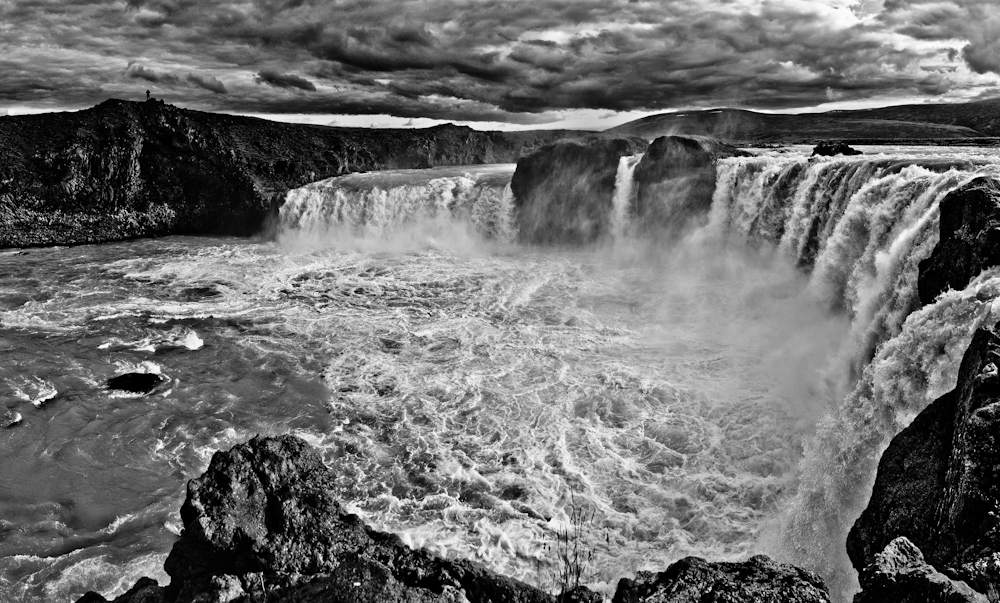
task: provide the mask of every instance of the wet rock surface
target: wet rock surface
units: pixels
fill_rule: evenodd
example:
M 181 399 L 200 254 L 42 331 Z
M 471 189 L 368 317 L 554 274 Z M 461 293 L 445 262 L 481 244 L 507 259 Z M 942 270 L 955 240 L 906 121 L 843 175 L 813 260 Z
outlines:
M 264 230 L 288 190 L 321 179 L 357 171 L 516 161 L 523 153 L 547 143 L 581 133 L 558 131 L 518 132 L 482 132 L 449 124 L 425 129 L 389 130 L 313 126 L 186 110 L 157 101 L 137 102 L 110 100 L 85 111 L 0 117 L 0 248 L 91 243 L 173 234 L 254 235 Z
M 920 262 L 918 289 L 921 302 L 926 305 L 932 302 L 940 294 L 950 289 L 961 290 L 985 269 L 1000 265 L 1000 181 L 986 177 L 979 177 L 948 194 L 940 203 L 940 240 L 930 257 Z
M 143 578 L 128 592 L 115 600 L 120 603 L 220 601 L 371 602 L 410 601 L 460 601 L 538 603 L 553 601 L 552 596 L 523 583 L 493 574 L 474 562 L 446 560 L 425 551 L 408 549 L 396 536 L 370 530 L 355 516 L 344 512 L 333 496 L 335 475 L 307 443 L 292 436 L 256 438 L 229 451 L 216 453 L 205 475 L 189 482 L 187 497 L 181 511 L 184 529 L 163 566 L 172 579 L 166 588 Z M 88 593 L 81 601 L 103 601 Z
M 929 564 L 949 578 L 966 582 L 972 589 L 983 594 L 1000 592 L 1000 426 L 1000 336 L 994 327 L 977 330 L 962 362 L 955 389 L 934 402 L 918 415 L 910 425 L 894 438 L 882 457 L 870 501 L 848 536 L 847 549 L 853 564 L 863 577 L 871 564 L 885 563 L 877 556 L 899 537 L 904 537 L 921 551 Z
M 709 212 L 716 184 L 716 164 L 719 159 L 729 157 L 748 156 L 752 154 L 707 137 L 693 136 L 663 136 L 653 141 L 635 168 L 634 177 L 635 194 L 633 211 L 637 218 L 636 222 L 641 230 L 654 231 L 669 238 L 686 230 L 699 221 L 706 219 Z
M 988 599 L 963 582 L 954 580 L 939 572 L 925 561 L 919 549 L 903 536 L 895 539 L 881 552 L 875 555 L 874 560 L 859 573 L 862 592 L 854 599 L 854 603 L 877 603 L 888 601 L 899 603 L 987 603 Z
M 612 603 L 693 603 L 707 601 L 722 603 L 817 603 L 830 601 L 829 594 L 821 578 L 812 572 L 792 566 L 777 563 L 760 554 L 744 562 L 724 562 L 712 563 L 696 557 L 687 557 L 671 565 L 667 570 L 658 573 L 640 572 L 634 580 L 624 579 L 620 582 Z
M 519 210 L 518 220 L 519 236 L 524 241 L 548 244 L 575 244 L 592 242 L 610 233 L 615 181 L 620 158 L 639 153 L 646 149 L 647 142 L 637 138 L 591 137 L 578 140 L 567 140 L 547 145 L 520 159 L 511 182 L 514 201 Z
M 813 150 L 810 156 L 830 156 L 843 155 L 847 156 L 862 155 L 862 152 L 851 147 L 847 143 L 836 141 L 823 141 L 816 145 Z
M 106 385 L 108 389 L 123 391 L 134 393 L 143 394 L 148 393 L 165 380 L 161 375 L 153 373 L 127 373 L 107 379 Z

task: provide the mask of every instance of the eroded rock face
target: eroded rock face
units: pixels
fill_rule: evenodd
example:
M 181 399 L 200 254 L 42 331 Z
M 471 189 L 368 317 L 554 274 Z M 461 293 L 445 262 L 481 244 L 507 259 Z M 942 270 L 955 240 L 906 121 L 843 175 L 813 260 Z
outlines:
M 897 603 L 988 603 L 988 599 L 963 582 L 952 579 L 937 571 L 925 561 L 920 550 L 903 536 L 891 541 L 860 574 L 862 593 L 855 597 L 854 603 L 880 603 L 890 601 Z
M 610 233 L 615 180 L 620 158 L 641 152 L 646 148 L 647 142 L 636 138 L 593 137 L 579 140 L 564 140 L 545 146 L 518 160 L 511 186 L 518 212 L 519 237 L 524 241 L 547 244 L 575 244 L 592 242 Z
M 309 445 L 292 435 L 270 438 L 257 437 L 226 452 L 216 452 L 205 475 L 189 482 L 188 494 L 181 511 L 184 530 L 164 565 L 172 581 L 164 589 L 147 579 L 140 580 L 132 590 L 115 600 L 119 603 L 180 603 L 238 601 L 339 602 L 434 602 L 457 601 L 483 602 L 550 603 L 554 597 L 521 582 L 496 575 L 471 561 L 448 561 L 425 551 L 408 549 L 396 536 L 370 530 L 355 516 L 344 512 L 333 496 L 335 475 Z M 100 601 L 92 593 L 83 601 Z
M 992 178 L 980 177 L 948 194 L 940 203 L 940 240 L 930 257 L 920 262 L 918 288 L 920 299 L 923 304 L 931 304 L 938 295 L 949 289 L 961 290 L 985 269 L 1000 264 L 1000 182 Z
M 707 219 L 716 183 L 716 163 L 720 158 L 752 155 L 708 137 L 690 136 L 664 136 L 654 140 L 635 168 L 633 177 L 635 189 L 634 213 L 639 231 L 670 238 Z
M 938 399 L 920 413 L 910 425 L 894 438 L 882 457 L 870 501 L 848 536 L 847 549 L 853 564 L 860 572 L 877 561 L 876 556 L 898 537 L 905 537 L 922 551 L 932 566 L 949 577 L 964 581 L 979 593 L 1000 592 L 1000 423 L 1000 336 L 993 327 L 977 330 L 962 361 L 955 390 Z
M 0 247 L 95 243 L 139 237 L 179 234 L 255 235 L 264 228 L 288 190 L 321 179 L 356 171 L 516 161 L 521 154 L 556 139 L 579 134 L 564 132 L 481 132 L 449 124 L 428 129 L 388 130 L 325 127 L 283 123 L 181 109 L 154 100 L 142 103 L 110 100 L 90 109 L 76 112 L 0 117 Z
M 734 563 L 727 562 L 713 563 L 694 557 L 687 557 L 671 565 L 667 570 L 658 573 L 640 572 L 634 580 L 622 579 L 619 584 L 612 603 L 699 603 L 705 601 L 721 603 L 817 603 L 830 601 L 829 594 L 820 577 L 814 573 L 793 566 L 775 563 L 766 556 L 755 556 L 744 562 Z

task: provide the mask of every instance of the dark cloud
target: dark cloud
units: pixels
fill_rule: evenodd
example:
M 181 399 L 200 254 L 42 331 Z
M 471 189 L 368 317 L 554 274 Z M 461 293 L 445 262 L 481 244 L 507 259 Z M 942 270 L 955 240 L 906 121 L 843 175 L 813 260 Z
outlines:
M 130 63 L 127 67 L 124 72 L 126 76 L 133 79 L 141 79 L 149 82 L 162 84 L 175 85 L 180 84 L 180 78 L 172 74 L 159 72 L 139 64 Z
M 198 87 L 208 90 L 217 94 L 226 94 L 227 90 L 223 83 L 219 80 L 213 77 L 204 77 L 190 72 L 186 77 L 186 81 Z
M 255 82 L 266 84 L 273 87 L 280 88 L 291 88 L 316 92 L 316 86 L 310 81 L 297 75 L 280 73 L 275 70 L 260 70 L 255 77 Z
M 1000 73 L 1000 9 L 993 0 L 885 0 L 876 17 L 863 19 L 841 0 L 657 0 L 540 0 L 506 3 L 466 0 L 340 0 L 127 0 L 115 4 L 96 0 L 21 0 L 0 5 L 9 51 L 1 61 L 0 102 L 86 104 L 101 96 L 135 94 L 139 82 L 156 85 L 188 106 L 229 111 L 392 114 L 404 117 L 535 122 L 562 110 L 589 109 L 617 111 L 729 105 L 763 108 L 787 108 L 883 96 L 939 96 L 987 85 L 979 74 Z M 122 72 L 123 57 L 135 58 Z

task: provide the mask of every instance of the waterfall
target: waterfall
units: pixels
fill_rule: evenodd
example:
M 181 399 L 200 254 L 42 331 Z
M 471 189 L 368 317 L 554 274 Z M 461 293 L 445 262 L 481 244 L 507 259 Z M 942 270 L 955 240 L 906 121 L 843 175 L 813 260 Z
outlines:
M 412 170 L 343 176 L 314 183 L 290 191 L 279 211 L 279 240 L 285 243 L 306 243 L 314 245 L 338 244 L 350 240 L 365 239 L 382 240 L 417 236 L 449 239 L 459 235 L 506 241 L 513 238 L 513 201 L 509 183 L 512 166 L 477 166 L 462 172 L 455 168 Z
M 851 333 L 830 373 L 849 392 L 841 403 L 835 400 L 818 423 L 800 466 L 800 485 L 793 499 L 761 536 L 762 546 L 775 557 L 821 572 L 836 599 L 849 599 L 857 583 L 845 549 L 846 535 L 867 502 L 881 453 L 890 441 L 925 406 L 954 387 L 958 365 L 977 327 L 1000 320 L 1000 271 L 987 271 L 962 291 L 943 294 L 935 303 L 921 309 L 917 291 L 918 263 L 929 255 L 938 241 L 939 202 L 950 192 L 980 175 L 1000 175 L 1000 166 L 983 162 L 948 162 L 892 159 L 880 156 L 825 159 L 794 157 L 733 158 L 721 160 L 708 230 L 716 240 L 735 239 L 749 244 L 774 246 L 779 254 L 809 274 L 809 291 L 817 301 L 851 317 Z
M 624 156 L 620 158 L 616 174 L 614 194 L 612 198 L 613 206 L 611 229 L 613 239 L 620 239 L 625 236 L 630 220 L 630 213 L 633 202 L 634 190 L 634 182 L 633 178 L 635 169 L 642 157 L 642 154 L 631 156 Z

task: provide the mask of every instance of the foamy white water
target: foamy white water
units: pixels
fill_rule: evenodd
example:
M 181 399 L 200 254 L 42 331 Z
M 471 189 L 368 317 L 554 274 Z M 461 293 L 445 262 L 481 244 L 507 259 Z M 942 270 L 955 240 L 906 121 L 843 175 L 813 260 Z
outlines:
M 204 471 L 212 453 L 261 433 L 296 433 L 318 446 L 341 477 L 338 495 L 376 527 L 397 532 L 409 543 L 482 561 L 497 570 L 550 588 L 558 569 L 551 546 L 575 506 L 595 515 L 582 537 L 596 554 L 588 580 L 606 591 L 638 569 L 658 569 L 687 554 L 730 560 L 763 551 L 819 570 L 842 598 L 852 589 L 842 538 L 864 503 L 880 450 L 924 405 L 953 385 L 955 369 L 974 327 L 997 317 L 997 277 L 991 274 L 917 312 L 915 266 L 937 242 L 937 204 L 944 194 L 976 175 L 997 172 L 989 159 L 913 155 L 809 160 L 797 154 L 723 160 L 709 225 L 668 251 L 622 235 L 608 248 L 565 250 L 526 248 L 511 244 L 510 166 L 359 175 L 310 185 L 288 195 L 277 243 L 177 238 L 0 255 L 0 401 L 23 421 L 0 436 L 0 600 L 68 601 L 91 589 L 115 596 L 142 573 L 166 581 L 159 567 L 177 534 L 184 481 Z M 125 371 L 158 372 L 168 380 L 149 396 L 121 397 L 102 388 L 106 378 Z M 631 164 L 625 162 L 613 207 L 624 208 Z

